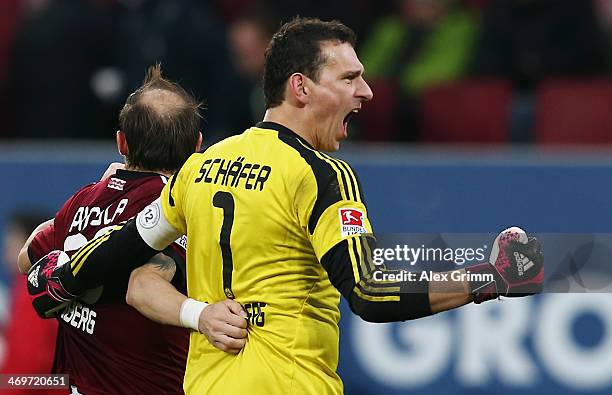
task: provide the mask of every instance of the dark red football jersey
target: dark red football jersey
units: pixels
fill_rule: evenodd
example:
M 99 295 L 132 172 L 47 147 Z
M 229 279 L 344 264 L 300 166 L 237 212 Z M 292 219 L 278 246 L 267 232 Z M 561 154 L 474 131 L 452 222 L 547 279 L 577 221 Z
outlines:
M 58 319 L 59 327 L 53 373 L 69 373 L 71 383 L 83 394 L 170 394 L 183 393 L 182 387 L 190 333 L 187 329 L 157 324 L 149 320 L 124 302 L 130 271 L 126 270 L 120 273 L 113 273 L 112 280 L 106 282 L 100 300 L 93 305 L 77 303 L 65 309 Z M 157 198 L 167 179 L 159 174 L 118 170 L 116 174 L 103 181 L 85 186 L 70 198 L 56 215 L 53 226 L 38 234 L 32 242 L 29 250 L 30 258 L 33 263 L 51 250 L 58 249 L 71 253 L 104 231 L 106 227 L 128 220 Z M 179 291 L 185 292 L 185 239 L 172 245 L 174 260 L 179 252 L 180 256 L 173 282 Z

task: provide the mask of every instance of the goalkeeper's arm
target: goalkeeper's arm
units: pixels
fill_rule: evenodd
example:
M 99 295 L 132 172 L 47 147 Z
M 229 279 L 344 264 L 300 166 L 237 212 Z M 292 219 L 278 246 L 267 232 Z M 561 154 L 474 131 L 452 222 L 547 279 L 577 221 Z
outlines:
M 364 236 L 357 238 L 344 240 L 332 248 L 320 261 L 328 273 L 329 278 L 332 283 L 346 299 L 352 311 L 366 321 L 373 322 L 391 322 L 415 319 L 431 315 L 438 312 L 461 306 L 474 300 L 467 282 L 458 281 L 434 281 L 420 280 L 418 275 L 411 281 L 378 281 L 374 272 L 378 271 L 387 275 L 400 275 L 400 271 L 388 270 L 382 266 L 375 266 L 366 250 L 372 251 L 377 246 L 374 238 L 370 236 Z M 357 273 L 352 269 L 357 267 Z
M 163 214 L 156 223 L 148 223 L 144 217 L 148 209 L 145 208 L 133 219 L 122 225 L 115 226 L 106 234 L 89 242 L 74 253 L 62 271 L 60 277 L 62 284 L 68 292 L 77 295 L 88 289 L 94 288 L 104 284 L 106 279 L 119 273 L 129 273 L 134 269 L 146 263 L 156 254 L 164 249 L 181 235 L 167 222 Z M 160 205 L 159 199 L 155 201 L 150 205 Z M 159 206 L 159 213 L 164 213 Z
M 455 277 L 448 272 L 433 281 L 422 280 L 419 272 L 412 280 L 385 281 L 374 275 L 376 271 L 397 275 L 402 273 L 398 271 L 385 270 L 384 266 L 374 266 L 370 255 L 376 246 L 376 240 L 371 236 L 362 236 L 343 240 L 324 255 L 321 262 L 328 273 L 329 279 L 347 300 L 352 311 L 368 322 L 389 322 L 413 319 L 422 317 L 461 306 L 473 301 L 479 303 L 502 296 L 524 296 L 541 291 L 543 280 L 543 258 L 539 244 L 535 238 L 527 236 L 525 232 L 518 228 L 510 228 L 498 234 L 489 261 L 466 268 L 472 273 L 479 274 L 474 281 L 466 275 L 466 269 L 457 270 Z

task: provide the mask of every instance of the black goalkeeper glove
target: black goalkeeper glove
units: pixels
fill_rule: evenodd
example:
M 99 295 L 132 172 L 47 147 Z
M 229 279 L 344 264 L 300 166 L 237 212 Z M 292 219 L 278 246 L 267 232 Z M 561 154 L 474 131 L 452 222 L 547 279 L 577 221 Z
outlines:
M 55 249 L 43 257 L 33 265 L 28 272 L 27 281 L 28 292 L 32 297 L 32 304 L 38 315 L 42 318 L 51 318 L 55 317 L 58 311 L 77 298 L 77 295 L 73 295 L 65 289 L 61 282 L 61 272 L 70 266 L 65 264 L 71 260 L 66 253 Z
M 544 259 L 539 241 L 533 236 L 528 236 L 525 231 L 517 227 L 511 227 L 501 232 L 494 241 L 491 251 L 489 262 L 480 264 L 466 268 L 471 273 L 492 274 L 494 281 L 471 281 L 470 286 L 471 292 L 474 296 L 474 302 L 478 304 L 501 296 L 516 297 L 531 295 L 542 291 L 544 278 L 544 269 L 543 265 Z

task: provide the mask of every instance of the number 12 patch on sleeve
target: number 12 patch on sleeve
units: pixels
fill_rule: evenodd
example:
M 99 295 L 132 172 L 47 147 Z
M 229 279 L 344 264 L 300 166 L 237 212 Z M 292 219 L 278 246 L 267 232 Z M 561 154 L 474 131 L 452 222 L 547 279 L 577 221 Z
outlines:
M 339 213 L 341 228 L 341 236 L 343 237 L 365 233 L 367 232 L 365 225 L 365 216 L 363 211 L 357 209 L 349 208 L 340 208 Z

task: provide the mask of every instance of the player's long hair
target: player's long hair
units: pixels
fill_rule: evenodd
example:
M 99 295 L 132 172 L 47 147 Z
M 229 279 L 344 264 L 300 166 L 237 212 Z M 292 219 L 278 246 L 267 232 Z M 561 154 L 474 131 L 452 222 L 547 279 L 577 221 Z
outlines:
M 194 153 L 199 136 L 201 115 L 200 114 L 201 103 L 188 93 L 178 84 L 163 78 L 160 65 L 158 64 L 149 68 L 141 87 L 129 96 L 119 115 L 119 123 L 120 129 L 125 135 L 129 150 L 126 160 L 128 166 L 151 171 L 163 171 L 176 172 L 190 155 Z

